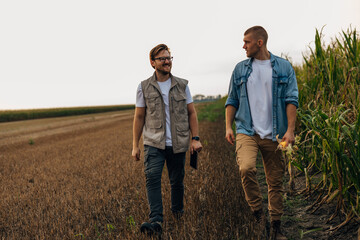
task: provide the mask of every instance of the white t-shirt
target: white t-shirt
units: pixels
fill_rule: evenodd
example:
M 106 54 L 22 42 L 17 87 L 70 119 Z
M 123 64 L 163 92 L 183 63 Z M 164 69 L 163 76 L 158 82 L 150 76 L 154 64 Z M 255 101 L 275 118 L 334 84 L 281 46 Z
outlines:
M 270 60 L 260 60 L 254 59 L 252 65 L 252 71 L 247 82 L 247 89 L 250 108 L 252 119 L 253 128 L 256 133 L 263 139 L 272 139 L 272 123 L 273 125 L 272 116 L 272 68 Z
M 172 142 L 171 131 L 170 122 L 169 101 L 169 91 L 171 87 L 171 78 L 169 78 L 169 79 L 163 82 L 157 82 L 160 88 L 165 106 L 166 124 L 166 140 L 165 145 L 168 146 L 172 146 Z M 141 82 L 138 86 L 137 90 L 136 101 L 136 107 L 146 107 L 142 89 L 141 84 Z M 186 96 L 186 103 L 189 104 L 193 102 L 193 101 L 188 85 L 187 85 L 185 90 Z

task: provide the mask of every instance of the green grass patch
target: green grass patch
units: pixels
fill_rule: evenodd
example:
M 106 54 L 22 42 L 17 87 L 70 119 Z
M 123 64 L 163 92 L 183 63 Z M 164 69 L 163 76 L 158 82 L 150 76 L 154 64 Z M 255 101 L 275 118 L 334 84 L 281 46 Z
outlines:
M 227 97 L 224 97 L 220 99 L 212 102 L 202 103 L 197 104 L 196 109 L 197 107 L 197 112 L 198 120 L 201 121 L 208 121 L 213 122 L 219 119 L 220 118 L 225 118 L 225 104 Z
M 304 198 L 302 195 L 294 195 L 296 196 L 291 196 L 284 199 L 284 205 L 289 209 L 295 209 L 306 206 L 308 203 Z
M 297 217 L 285 215 L 284 214 L 281 218 L 281 221 L 284 222 L 294 222 L 299 223 L 303 221 L 303 220 Z

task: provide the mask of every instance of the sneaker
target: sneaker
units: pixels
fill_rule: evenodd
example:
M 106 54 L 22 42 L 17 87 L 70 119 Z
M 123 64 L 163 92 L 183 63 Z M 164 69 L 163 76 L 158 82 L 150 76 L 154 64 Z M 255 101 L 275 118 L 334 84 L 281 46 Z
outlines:
M 154 231 L 155 232 L 159 234 L 163 233 L 162 232 L 162 223 L 160 222 L 152 222 L 151 224 Z
M 152 235 L 154 233 L 154 229 L 152 224 L 147 222 L 143 222 L 145 223 L 142 223 L 140 229 L 141 233 L 144 233 L 148 235 Z
M 277 221 L 272 221 L 271 224 L 271 238 L 269 239 L 274 240 L 287 240 L 287 238 L 282 234 L 280 226 L 281 226 L 281 221 L 279 220 L 275 220 Z

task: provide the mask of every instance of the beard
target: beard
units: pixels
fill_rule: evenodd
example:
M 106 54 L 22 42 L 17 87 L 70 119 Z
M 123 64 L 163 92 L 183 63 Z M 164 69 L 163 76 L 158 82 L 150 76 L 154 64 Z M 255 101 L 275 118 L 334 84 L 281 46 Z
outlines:
M 161 69 L 163 68 L 159 69 L 155 69 L 158 70 L 156 71 L 163 75 L 165 75 L 170 74 L 171 70 L 171 65 L 169 64 L 164 64 L 163 67 L 168 66 L 170 67 L 169 70 Z
M 158 70 L 159 73 L 163 75 L 171 74 L 170 73 L 170 71 Z

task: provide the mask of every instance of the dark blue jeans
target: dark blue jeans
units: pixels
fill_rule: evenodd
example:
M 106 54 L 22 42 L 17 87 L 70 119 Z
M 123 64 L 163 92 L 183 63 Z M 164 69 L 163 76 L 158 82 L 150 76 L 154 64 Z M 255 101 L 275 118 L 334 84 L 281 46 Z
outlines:
M 174 214 L 181 213 L 183 212 L 184 186 L 183 181 L 185 174 L 185 158 L 186 152 L 174 154 L 172 147 L 168 147 L 164 150 L 145 145 L 144 148 L 144 161 L 146 181 L 147 194 L 150 211 L 149 217 L 151 222 L 163 222 L 163 210 L 161 188 L 161 177 L 165 162 L 168 170 L 171 188 L 171 209 Z

